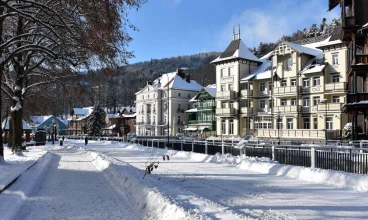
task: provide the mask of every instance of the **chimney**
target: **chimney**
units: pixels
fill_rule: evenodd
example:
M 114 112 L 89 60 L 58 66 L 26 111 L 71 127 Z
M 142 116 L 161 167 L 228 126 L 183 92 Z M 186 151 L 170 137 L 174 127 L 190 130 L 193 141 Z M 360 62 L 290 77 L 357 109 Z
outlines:
M 185 79 L 184 78 L 186 74 L 185 74 L 184 70 L 179 68 L 178 70 L 177 68 L 177 76 L 178 74 L 181 78 Z
M 185 77 L 187 83 L 190 83 L 190 75 L 188 74 L 186 74 Z

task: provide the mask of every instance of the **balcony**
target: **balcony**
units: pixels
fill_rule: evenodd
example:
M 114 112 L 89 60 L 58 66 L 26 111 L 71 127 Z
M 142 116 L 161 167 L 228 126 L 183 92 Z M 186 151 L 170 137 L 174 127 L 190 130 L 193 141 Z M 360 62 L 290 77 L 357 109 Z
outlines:
M 246 107 L 241 107 L 241 112 L 239 113 L 244 114 L 252 114 L 253 112 L 253 108 L 249 107 L 250 108 Z
M 223 76 L 225 77 L 221 77 L 220 80 L 221 83 L 234 82 L 234 76 Z
M 355 93 L 349 93 L 351 94 L 347 94 L 347 100 L 346 98 L 347 103 L 353 104 L 356 103 L 365 101 L 368 105 L 368 93 L 359 93 L 353 94 Z
M 269 91 L 265 90 L 263 91 L 259 91 L 258 94 L 259 97 L 266 96 L 268 96 L 272 93 L 268 90 Z
M 249 97 L 253 96 L 253 90 L 249 90 L 249 92 L 246 88 L 245 90 L 241 90 L 241 97 Z
M 259 108 L 258 110 L 257 108 L 257 113 L 271 113 L 272 108 Z
M 302 87 L 301 90 L 302 93 L 317 93 L 324 92 L 323 87 L 321 86 L 315 86 L 311 87 Z
M 271 137 L 275 138 L 279 137 L 284 138 L 317 138 L 324 139 L 325 137 L 326 132 L 324 130 L 306 129 L 258 129 L 257 132 L 257 137 Z
M 216 106 L 198 106 L 197 109 L 199 111 L 211 110 L 215 110 L 216 108 Z
M 217 92 L 216 94 L 216 98 L 219 99 L 233 99 L 237 98 L 236 92 L 234 91 L 223 91 L 221 92 Z
M 327 111 L 341 111 L 343 104 L 341 103 L 328 103 L 327 106 Z M 326 104 L 318 104 L 318 111 L 321 112 L 326 111 Z
M 358 55 L 357 53 L 356 58 L 356 65 L 367 64 L 368 64 L 368 54 L 360 54 Z
M 236 111 L 238 110 L 234 108 L 217 108 L 216 111 L 216 115 L 236 115 L 237 113 Z
M 276 106 L 272 107 L 274 108 L 274 113 L 277 112 L 300 112 L 301 110 L 301 106 L 297 105 L 299 106 L 294 105 L 296 106 Z
M 297 90 L 297 86 L 289 86 L 285 87 L 277 87 L 273 89 L 273 94 L 276 95 L 291 93 L 294 95 L 296 95 Z
M 329 83 L 325 84 L 325 92 L 345 92 L 347 88 L 347 84 L 344 82 L 340 82 L 336 83 Z

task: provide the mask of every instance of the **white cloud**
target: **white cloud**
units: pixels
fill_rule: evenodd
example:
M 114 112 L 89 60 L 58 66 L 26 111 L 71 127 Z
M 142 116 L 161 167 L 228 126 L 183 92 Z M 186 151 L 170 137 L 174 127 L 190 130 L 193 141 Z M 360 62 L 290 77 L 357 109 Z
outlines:
M 232 29 L 235 25 L 237 33 L 238 28 L 238 24 L 240 24 L 241 34 L 241 38 L 246 45 L 250 47 L 255 47 L 261 42 L 274 42 L 284 35 L 290 34 L 298 29 L 309 28 L 311 24 L 315 23 L 319 24 L 322 20 L 322 18 L 327 18 L 328 22 L 333 18 L 336 18 L 340 15 L 338 10 L 327 12 L 327 5 L 326 1 L 315 0 L 305 1 L 286 0 L 272 1 L 270 0 L 269 4 L 265 4 L 263 8 L 251 8 L 247 9 L 240 14 L 235 14 L 220 31 L 216 40 L 217 44 L 216 47 L 223 50 L 228 44 L 232 37 Z

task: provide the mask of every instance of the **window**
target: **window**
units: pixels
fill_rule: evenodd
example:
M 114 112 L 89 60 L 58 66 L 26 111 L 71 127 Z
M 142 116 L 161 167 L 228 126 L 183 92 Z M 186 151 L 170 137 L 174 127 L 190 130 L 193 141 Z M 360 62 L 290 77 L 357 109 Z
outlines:
M 333 73 L 335 74 L 331 74 L 331 81 L 334 83 L 338 83 L 339 81 L 339 77 L 340 79 L 339 73 Z
M 180 111 L 181 107 L 180 103 L 179 105 L 178 103 L 178 111 Z
M 291 58 L 285 61 L 284 62 L 284 70 L 291 70 L 292 64 L 292 59 Z
M 277 120 L 277 129 L 283 129 L 282 118 L 278 117 Z
M 224 77 L 225 69 L 221 69 L 220 71 L 221 75 L 221 77 Z
M 291 99 L 291 105 L 294 106 L 296 105 L 296 98 L 292 98 L 294 99 Z
M 230 135 L 234 134 L 234 124 L 233 120 L 230 120 L 229 123 L 230 127 L 229 125 L 229 133 Z
M 313 98 L 313 105 L 315 106 L 319 104 L 320 102 L 320 97 L 318 96 L 314 97 Z
M 222 92 L 225 91 L 226 86 L 225 85 L 221 85 L 221 90 Z
M 310 129 L 310 118 L 303 118 L 303 128 L 306 129 Z
M 286 106 L 287 104 L 287 100 L 285 99 L 281 99 L 281 106 Z
M 226 124 L 224 120 L 222 120 L 221 123 L 221 133 L 224 134 L 225 134 Z
M 190 104 L 188 104 L 188 111 L 190 108 Z
M 291 79 L 291 86 L 296 86 L 296 79 Z
M 338 58 L 338 54 L 336 53 L 337 54 L 332 54 L 332 64 L 334 65 L 338 65 L 339 63 Z
M 248 100 L 242 100 L 241 102 L 241 106 L 244 107 L 248 107 Z
M 293 129 L 293 118 L 287 118 L 287 129 Z
M 188 94 L 188 98 L 190 98 L 190 94 Z
M 231 66 L 229 69 L 229 76 L 233 76 L 234 74 L 233 68 Z
M 221 105 L 222 108 L 226 108 L 226 103 L 224 102 L 222 102 Z
M 272 82 L 268 82 L 268 90 L 271 91 L 272 89 Z
M 274 104 L 272 100 L 271 98 L 269 101 L 269 108 L 271 108 L 275 105 Z
M 229 91 L 234 91 L 234 85 L 233 84 L 229 84 Z
M 265 83 L 260 83 L 260 91 L 265 91 Z
M 320 77 L 313 77 L 313 86 L 320 86 Z
M 232 102 L 229 103 L 229 108 L 234 108 L 234 103 Z
M 181 120 L 179 115 L 178 118 L 177 123 L 180 124 Z
M 309 87 L 309 78 L 304 78 L 303 81 L 303 87 L 305 88 Z
M 178 93 L 178 97 L 181 97 L 181 95 L 182 94 Z
M 282 80 L 281 83 L 281 87 L 286 87 L 287 85 L 287 81 L 286 80 Z
M 243 90 L 247 90 L 248 88 L 248 83 L 245 83 L 241 84 L 242 91 Z
M 331 117 L 327 117 L 326 120 L 326 126 L 327 130 L 332 130 L 333 128 L 333 118 Z
M 313 121 L 314 129 L 318 129 L 318 127 L 317 118 L 313 118 Z
M 309 107 L 309 102 L 310 102 L 309 98 L 303 98 L 303 107 Z
M 265 109 L 265 100 L 261 100 L 260 103 L 260 107 L 261 109 Z
M 332 103 L 340 103 L 340 97 L 338 96 L 333 96 L 332 99 Z

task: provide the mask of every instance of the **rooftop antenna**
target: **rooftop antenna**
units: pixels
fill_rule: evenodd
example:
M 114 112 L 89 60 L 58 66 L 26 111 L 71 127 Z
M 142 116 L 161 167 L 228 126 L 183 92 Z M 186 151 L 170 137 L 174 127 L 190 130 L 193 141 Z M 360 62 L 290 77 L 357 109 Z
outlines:
M 240 23 L 238 26 L 238 39 L 240 40 L 241 39 L 240 34 Z
M 233 25 L 233 40 L 235 40 L 235 27 Z

